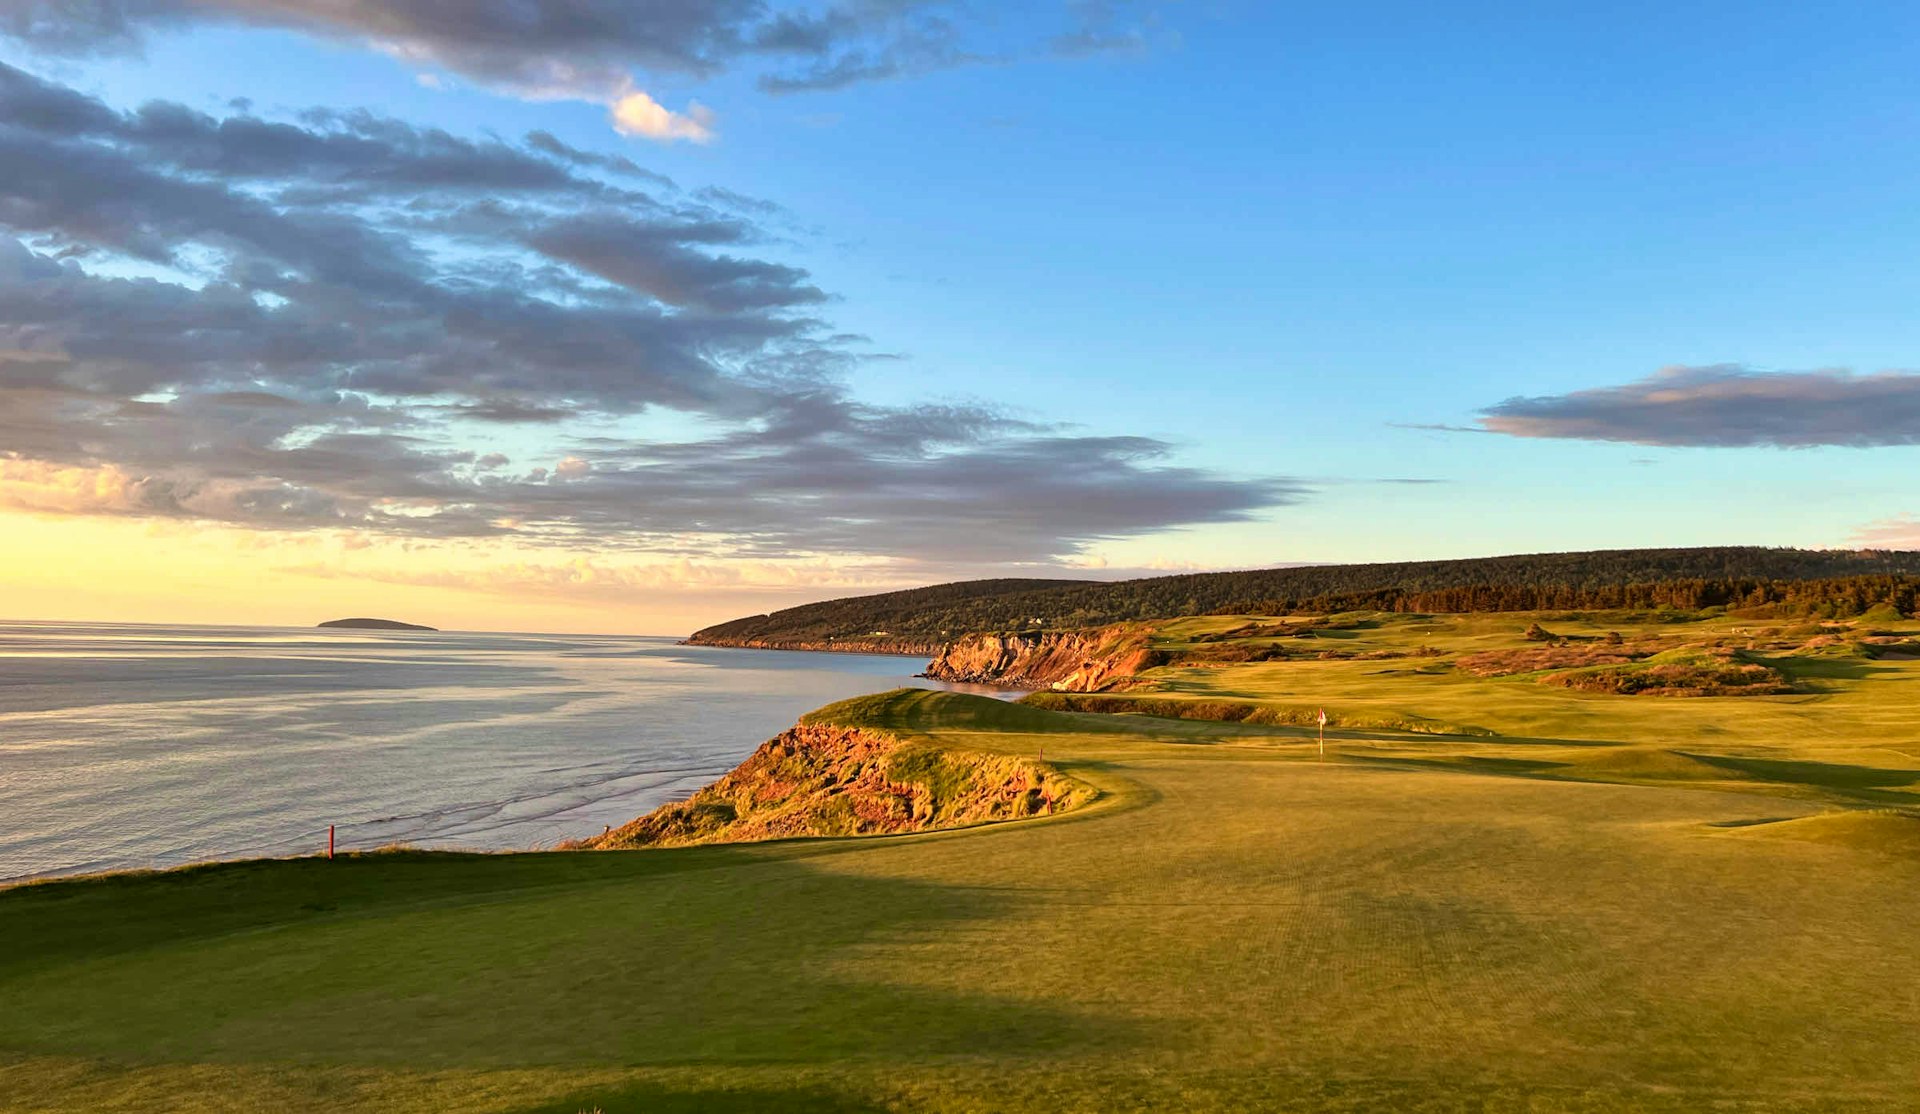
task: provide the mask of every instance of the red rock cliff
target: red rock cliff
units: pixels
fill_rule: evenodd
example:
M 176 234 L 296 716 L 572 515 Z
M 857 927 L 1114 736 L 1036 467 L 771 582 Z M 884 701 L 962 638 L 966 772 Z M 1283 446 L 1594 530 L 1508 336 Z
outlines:
M 945 681 L 1075 692 L 1104 692 L 1132 679 L 1137 673 L 1169 662 L 1169 654 L 1148 647 L 1149 626 L 1135 624 L 1091 630 L 968 635 L 946 646 L 929 666 L 924 676 Z
M 804 723 L 767 742 L 732 772 L 683 801 L 673 802 L 608 833 L 569 845 L 581 849 L 620 849 L 789 838 L 914 832 L 1055 813 L 1086 803 L 1096 795 L 1091 788 L 1043 762 L 1014 755 L 975 753 L 906 742 L 883 731 Z

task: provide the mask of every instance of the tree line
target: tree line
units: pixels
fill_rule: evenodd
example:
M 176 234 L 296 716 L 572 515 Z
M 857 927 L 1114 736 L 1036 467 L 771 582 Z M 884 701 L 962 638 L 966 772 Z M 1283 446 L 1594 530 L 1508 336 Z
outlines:
M 1513 611 L 1664 610 L 1695 612 L 1714 610 L 1850 619 L 1882 606 L 1912 616 L 1920 605 L 1920 576 L 1889 575 L 1803 580 L 1741 578 L 1719 579 L 1698 578 L 1593 586 L 1495 584 L 1417 591 L 1391 589 L 1306 598 L 1279 598 L 1258 601 L 1245 608 L 1226 608 L 1225 613 L 1276 615 L 1304 612 L 1371 610 L 1392 612 L 1457 613 Z
M 1751 547 L 1619 550 L 1523 555 L 1465 560 L 1317 566 L 1167 576 L 1112 582 L 1005 579 L 965 582 L 821 602 L 723 623 L 698 632 L 692 640 L 722 644 L 757 641 L 772 645 L 850 641 L 878 638 L 942 640 L 967 632 L 1072 628 L 1209 613 L 1263 614 L 1363 610 L 1443 612 L 1634 609 L 1772 609 L 1778 612 L 1838 617 L 1862 614 L 1883 603 L 1909 616 L 1915 612 L 1920 552 L 1819 550 Z

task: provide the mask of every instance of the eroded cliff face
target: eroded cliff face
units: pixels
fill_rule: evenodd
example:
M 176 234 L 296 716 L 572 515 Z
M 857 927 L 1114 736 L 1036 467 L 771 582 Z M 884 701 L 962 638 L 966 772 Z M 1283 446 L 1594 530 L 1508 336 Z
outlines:
M 944 647 L 923 675 L 938 680 L 1074 692 L 1100 692 L 1126 686 L 1140 672 L 1170 662 L 1170 655 L 1147 646 L 1151 628 L 1138 623 L 1092 630 L 968 635 Z
M 1045 763 L 1020 757 L 951 750 L 905 742 L 889 734 L 867 729 L 801 724 L 766 743 L 732 772 L 684 801 L 671 803 L 606 834 L 569 845 L 581 849 L 613 849 L 754 841 L 806 836 L 837 836 L 915 832 L 1061 812 L 1092 800 L 1094 790 Z

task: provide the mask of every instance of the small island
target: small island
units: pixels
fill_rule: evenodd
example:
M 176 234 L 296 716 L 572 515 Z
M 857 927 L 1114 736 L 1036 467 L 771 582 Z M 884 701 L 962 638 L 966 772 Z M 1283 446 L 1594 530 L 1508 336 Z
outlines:
M 336 628 L 419 631 L 437 631 L 437 628 L 385 619 L 373 618 L 346 618 L 322 622 L 317 626 L 321 628 Z

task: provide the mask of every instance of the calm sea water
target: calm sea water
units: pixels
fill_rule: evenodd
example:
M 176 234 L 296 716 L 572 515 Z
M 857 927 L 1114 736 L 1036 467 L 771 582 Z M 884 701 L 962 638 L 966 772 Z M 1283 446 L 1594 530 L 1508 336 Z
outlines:
M 834 700 L 908 684 L 925 662 L 914 658 L 691 648 L 662 638 L 28 623 L 0 623 L 0 879 L 178 864 L 215 858 L 323 851 L 329 823 L 346 849 L 393 843 L 484 849 L 537 847 L 614 826 L 716 778 L 807 710 Z

